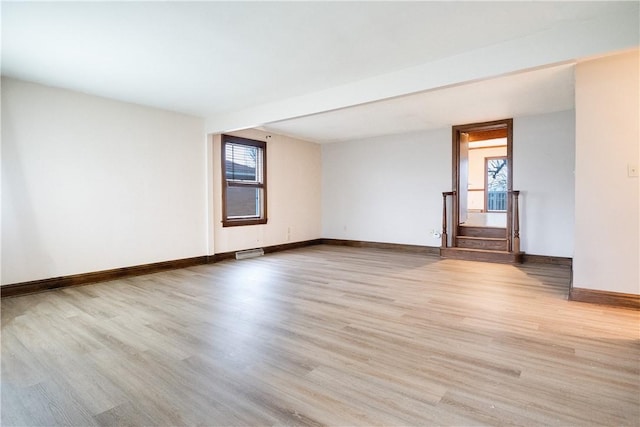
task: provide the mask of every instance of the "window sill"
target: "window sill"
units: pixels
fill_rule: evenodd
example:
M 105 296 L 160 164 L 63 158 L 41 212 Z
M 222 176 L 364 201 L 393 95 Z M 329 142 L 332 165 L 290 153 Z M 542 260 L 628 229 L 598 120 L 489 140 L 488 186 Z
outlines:
M 247 226 L 252 225 L 259 225 L 267 223 L 267 218 L 261 218 L 257 219 L 250 219 L 228 220 L 222 220 L 223 227 Z

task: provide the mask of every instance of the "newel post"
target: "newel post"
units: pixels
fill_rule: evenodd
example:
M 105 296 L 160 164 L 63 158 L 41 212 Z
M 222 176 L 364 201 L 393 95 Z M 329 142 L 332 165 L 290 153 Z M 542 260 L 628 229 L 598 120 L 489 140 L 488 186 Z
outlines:
M 453 196 L 457 193 L 454 191 L 452 192 L 442 192 L 443 198 L 442 224 L 441 243 L 441 248 L 448 248 L 448 237 L 447 228 L 448 230 L 447 221 L 447 196 Z
M 519 195 L 520 191 L 513 191 L 514 200 L 513 201 L 514 205 L 513 206 L 513 214 L 514 218 L 513 227 L 513 252 L 518 253 L 520 252 L 520 241 L 519 218 Z
M 446 209 L 448 192 L 444 192 L 442 193 L 443 199 L 442 224 L 441 243 L 441 248 L 446 248 L 448 243 L 447 228 L 447 207 Z

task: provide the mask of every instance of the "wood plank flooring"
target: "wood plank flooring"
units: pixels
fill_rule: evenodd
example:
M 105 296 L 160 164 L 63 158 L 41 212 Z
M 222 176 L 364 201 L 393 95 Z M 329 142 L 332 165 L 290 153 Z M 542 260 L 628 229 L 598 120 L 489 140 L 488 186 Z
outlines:
M 451 260 L 393 251 L 321 245 L 242 261 L 231 261 L 2 300 L 2 426 L 41 425 L 199 425 L 226 426 L 307 425 L 313 426 L 426 425 L 640 425 L 640 314 L 636 311 L 566 301 L 570 270 L 566 267 L 533 265 L 515 266 Z

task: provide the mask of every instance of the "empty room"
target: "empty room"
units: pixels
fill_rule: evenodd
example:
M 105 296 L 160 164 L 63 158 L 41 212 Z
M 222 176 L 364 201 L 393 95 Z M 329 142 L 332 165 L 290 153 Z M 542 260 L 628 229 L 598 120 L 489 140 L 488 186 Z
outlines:
M 1 2 L 1 425 L 6 426 L 258 426 L 605 425 L 640 426 L 640 1 L 547 2 Z

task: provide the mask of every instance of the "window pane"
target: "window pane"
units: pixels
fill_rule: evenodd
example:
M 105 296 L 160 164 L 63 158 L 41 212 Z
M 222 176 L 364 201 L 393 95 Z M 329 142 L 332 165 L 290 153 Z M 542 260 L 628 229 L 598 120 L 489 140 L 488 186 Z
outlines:
M 227 209 L 227 216 L 229 219 L 240 218 L 259 218 L 261 214 L 260 209 L 260 199 L 262 190 L 258 188 L 234 187 L 227 187 L 227 201 L 226 205 Z
M 499 158 L 497 159 L 491 159 L 487 161 L 487 211 L 507 211 L 508 166 L 506 158 Z
M 258 182 L 262 182 L 261 171 L 262 157 L 260 148 L 251 146 L 227 143 L 225 148 L 226 156 L 225 162 L 226 176 L 227 180 Z
M 266 142 L 254 140 L 234 136 L 222 135 L 223 169 L 223 217 L 222 221 L 224 227 L 267 223 L 266 190 Z
M 508 169 L 507 160 L 503 158 L 499 159 L 494 159 L 488 160 L 487 165 L 487 186 L 489 191 L 507 191 Z

